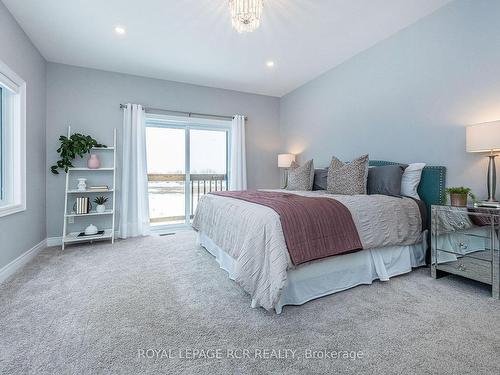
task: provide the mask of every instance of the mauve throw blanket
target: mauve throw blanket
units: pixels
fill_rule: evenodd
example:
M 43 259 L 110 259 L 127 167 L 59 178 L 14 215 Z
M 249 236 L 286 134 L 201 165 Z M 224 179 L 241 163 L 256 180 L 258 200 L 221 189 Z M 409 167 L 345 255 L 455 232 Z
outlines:
M 274 210 L 280 217 L 283 232 L 290 257 L 294 265 L 298 265 L 310 261 L 336 255 L 348 253 L 362 249 L 362 244 L 350 212 L 343 204 L 334 199 L 302 196 L 288 193 L 261 191 L 234 191 L 230 192 L 211 192 L 216 195 L 238 199 L 266 206 Z

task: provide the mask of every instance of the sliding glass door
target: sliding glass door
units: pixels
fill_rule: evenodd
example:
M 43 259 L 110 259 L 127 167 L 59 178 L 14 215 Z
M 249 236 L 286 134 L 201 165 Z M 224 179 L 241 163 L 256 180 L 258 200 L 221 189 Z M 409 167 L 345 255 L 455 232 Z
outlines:
M 228 190 L 227 178 L 228 162 L 228 131 L 212 130 L 190 129 L 189 133 L 190 147 L 190 174 L 191 202 L 190 207 L 191 215 L 193 215 L 196 209 L 200 197 L 208 192 L 215 191 Z
M 200 121 L 195 122 L 191 121 L 187 122 L 156 118 L 147 120 L 146 134 L 147 148 L 150 224 L 157 226 L 188 224 L 193 217 L 199 200 L 205 194 L 212 191 L 228 190 L 229 143 L 230 122 L 225 121 L 218 121 L 208 120 L 204 123 Z
M 176 224 L 180 224 L 185 222 L 185 211 L 186 193 L 185 182 L 186 178 L 185 145 L 185 132 L 183 129 L 167 127 L 148 126 L 146 129 L 147 151 L 148 180 L 149 202 L 150 220 L 152 224 L 159 224 L 163 223 Z

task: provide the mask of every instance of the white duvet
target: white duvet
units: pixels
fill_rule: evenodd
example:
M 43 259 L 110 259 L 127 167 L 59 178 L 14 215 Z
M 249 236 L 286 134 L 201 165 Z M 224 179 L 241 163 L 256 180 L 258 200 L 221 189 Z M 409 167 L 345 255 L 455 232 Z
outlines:
M 281 226 L 279 215 L 271 208 L 241 200 L 208 194 L 200 199 L 193 222 L 193 227 L 210 238 L 217 245 L 235 260 L 234 278 L 248 292 L 257 304 L 269 310 L 275 306 L 280 297 L 280 292 L 286 284 L 288 269 L 294 267 L 290 260 Z M 358 195 L 354 196 L 334 195 L 322 191 L 300 192 L 288 192 L 300 195 L 336 199 L 345 205 L 351 213 L 364 249 L 401 245 L 411 245 L 421 241 L 421 218 L 417 203 L 410 198 L 399 198 L 380 195 Z

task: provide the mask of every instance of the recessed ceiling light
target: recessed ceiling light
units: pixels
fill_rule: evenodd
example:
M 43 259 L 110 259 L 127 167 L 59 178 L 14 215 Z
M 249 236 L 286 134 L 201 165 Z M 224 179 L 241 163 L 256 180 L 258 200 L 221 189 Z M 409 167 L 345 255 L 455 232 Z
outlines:
M 124 27 L 120 26 L 115 26 L 114 30 L 116 34 L 120 35 L 124 35 L 126 33 L 126 29 Z
M 267 67 L 271 68 L 275 66 L 275 65 L 274 61 L 267 61 L 266 64 Z

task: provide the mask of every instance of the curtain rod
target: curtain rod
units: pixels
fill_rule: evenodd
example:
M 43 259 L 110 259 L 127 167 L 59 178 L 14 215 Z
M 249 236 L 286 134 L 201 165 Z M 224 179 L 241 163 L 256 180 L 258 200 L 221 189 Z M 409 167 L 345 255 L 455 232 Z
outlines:
M 189 117 L 193 117 L 206 118 L 208 117 L 213 118 L 227 119 L 232 120 L 234 116 L 220 115 L 209 114 L 203 113 L 189 112 L 173 110 L 148 107 L 143 106 L 143 109 L 147 112 L 167 112 L 169 113 L 185 115 Z M 120 109 L 122 109 L 126 108 L 126 104 L 120 104 Z M 248 120 L 247 116 L 245 116 L 245 120 Z

